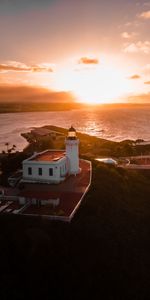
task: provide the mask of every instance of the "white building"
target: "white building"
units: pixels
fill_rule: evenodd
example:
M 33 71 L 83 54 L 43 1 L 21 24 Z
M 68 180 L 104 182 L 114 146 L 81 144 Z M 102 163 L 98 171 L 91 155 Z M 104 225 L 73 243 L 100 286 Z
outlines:
M 79 165 L 79 153 L 78 149 L 79 145 L 79 140 L 76 135 L 76 130 L 72 127 L 68 130 L 68 135 L 65 141 L 66 146 L 66 150 L 47 150 L 39 153 L 35 153 L 34 155 L 27 159 L 23 161 L 23 182 L 33 182 L 54 183 L 59 183 L 65 179 L 68 175 L 72 174 L 76 175 L 80 172 Z

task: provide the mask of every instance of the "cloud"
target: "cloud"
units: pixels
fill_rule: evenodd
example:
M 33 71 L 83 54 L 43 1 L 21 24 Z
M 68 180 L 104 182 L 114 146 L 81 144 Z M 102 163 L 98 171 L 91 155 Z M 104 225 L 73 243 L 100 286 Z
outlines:
M 16 71 L 20 71 L 20 72 L 24 71 L 28 71 L 29 69 L 30 68 L 26 65 L 22 63 L 11 61 L 13 62 L 10 62 L 3 64 L 4 63 L 0 64 L 0 72 Z
M 136 44 L 135 43 L 131 43 L 131 44 L 126 45 L 123 51 L 126 53 L 137 53 L 139 49 L 138 48 Z
M 132 34 L 130 34 L 127 32 L 122 32 L 121 37 L 122 35 L 122 38 L 128 39 L 132 37 Z
M 134 28 L 135 26 L 135 28 L 140 26 L 140 24 L 139 20 L 135 20 L 137 19 L 133 20 L 130 22 L 123 23 L 125 24 L 123 25 L 129 29 L 130 28 Z
M 139 16 L 138 14 L 138 17 L 148 20 L 146 19 L 150 19 L 150 10 L 142 12 Z
M 150 64 L 147 64 L 145 65 L 141 68 L 140 73 L 141 73 L 143 78 L 144 78 L 145 81 L 144 82 L 145 85 L 149 85 L 150 83 Z
M 150 76 L 150 64 L 145 64 L 147 65 L 144 65 L 141 69 L 143 75 L 147 77 L 144 78 L 149 78 Z
M 125 39 L 129 39 L 134 37 L 138 35 L 136 32 L 131 32 L 131 33 L 124 31 L 126 32 L 122 32 L 121 35 L 121 37 Z
M 150 75 L 150 64 L 146 64 L 143 69 L 146 74 L 148 74 L 149 73 Z
M 142 5 L 146 6 L 150 6 L 150 2 L 144 2 L 144 4 Z
M 143 103 L 141 104 L 146 103 L 150 103 L 150 93 L 146 93 L 144 94 L 145 93 L 131 96 L 128 97 L 128 102 L 133 103 Z
M 137 74 L 135 74 L 131 76 L 130 75 L 129 79 L 137 79 L 141 78 L 141 76 Z
M 126 27 L 127 25 L 127 27 L 132 25 L 132 22 L 128 22 L 124 24 Z
M 53 72 L 53 70 L 50 66 L 46 66 L 45 64 L 45 66 L 41 64 L 42 65 L 35 65 L 31 66 L 31 71 L 34 72 Z
M 10 61 L 6 63 L 1 63 L 0 66 L 0 72 L 11 72 L 9 71 L 18 72 L 53 72 L 53 70 L 50 64 L 43 64 L 31 65 L 27 65 L 23 63 L 14 61 Z
M 16 86 L 8 85 L 4 84 L 6 85 L 0 85 L 0 102 L 16 102 L 20 103 L 25 102 L 39 102 L 43 103 L 48 102 L 46 103 L 57 102 L 72 102 L 75 100 L 71 93 L 70 92 L 58 91 L 49 90 L 41 87 L 33 86 Z
M 88 64 L 86 65 L 91 64 L 99 64 L 99 60 L 97 58 L 85 57 L 81 57 L 78 62 L 80 64 Z
M 129 45 L 129 43 L 124 45 L 124 47 L 123 51 L 126 53 L 140 53 L 149 54 L 150 52 L 150 41 L 146 41 L 142 42 L 143 41 L 139 41 L 135 43 L 130 43 Z

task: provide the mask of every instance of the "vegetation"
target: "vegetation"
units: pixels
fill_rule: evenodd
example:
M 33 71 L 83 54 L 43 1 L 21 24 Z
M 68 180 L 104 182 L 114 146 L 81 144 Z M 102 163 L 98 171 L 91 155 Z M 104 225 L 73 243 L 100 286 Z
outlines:
M 98 138 L 94 136 L 90 136 L 87 134 L 79 133 L 77 134 L 80 140 L 80 154 L 89 158 L 89 159 L 94 158 L 101 157 L 117 157 L 115 158 L 121 157 L 137 155 L 149 155 L 150 153 L 150 145 L 136 145 L 134 141 L 130 140 L 125 140 L 121 142 L 115 142 L 104 139 Z M 52 148 L 55 148 L 64 149 L 64 137 L 61 137 L 55 140 L 55 141 L 49 138 L 51 137 L 47 137 L 50 142 L 50 139 L 52 144 Z M 62 128 L 50 125 L 47 125 L 42 128 L 45 128 L 62 133 L 66 136 L 68 131 L 67 129 Z M 22 134 L 27 140 L 30 144 L 34 144 L 35 142 L 35 136 L 30 132 L 29 132 L 25 134 Z M 42 138 L 41 137 L 37 137 L 35 147 L 35 149 L 37 144 L 37 149 L 38 151 L 38 146 L 41 142 Z
M 73 221 L 69 224 L 47 221 L 41 218 L 29 218 L 21 216 L 5 215 L 1 215 L 0 222 L 0 226 L 1 286 L 0 293 L 2 299 L 8 299 L 12 297 L 16 299 L 38 298 L 55 299 L 61 298 L 68 299 L 148 299 L 149 285 L 149 239 L 150 217 L 150 174 L 146 173 L 142 174 L 134 171 L 129 171 L 108 166 L 93 161 L 93 174 L 92 185 L 89 192 L 85 198 Z
M 37 139 L 32 140 L 28 146 L 24 149 L 24 154 L 25 152 L 28 156 L 34 153 L 35 152 L 39 152 L 43 151 L 47 149 L 52 149 L 54 148 L 54 144 L 52 139 L 48 136 L 43 136 L 45 137 L 41 137 Z
M 1 173 L 0 174 L 0 185 L 8 186 L 8 178 L 11 174 L 17 170 L 22 168 L 22 161 L 28 157 L 28 155 L 27 154 L 23 152 L 19 152 L 13 153 L 7 152 L 9 153 L 5 153 L 1 154 L 0 159 L 0 169 Z
M 22 134 L 23 137 L 26 138 L 29 144 L 22 153 L 16 151 L 16 146 L 14 145 L 11 146 L 9 142 L 5 143 L 5 149 L 0 156 L 0 168 L 1 172 L 0 177 L 0 184 L 4 184 L 7 185 L 7 179 L 9 175 L 13 173 L 17 169 L 22 167 L 22 160 L 30 156 L 35 152 L 39 152 L 48 149 L 64 149 L 65 145 L 64 144 L 64 138 L 67 134 L 67 129 L 62 128 L 50 125 L 48 125 L 43 128 L 49 129 L 53 131 L 59 132 L 64 135 L 62 135 L 55 138 L 48 136 L 36 136 L 30 132 Z M 115 142 L 102 139 L 82 133 L 77 133 L 80 140 L 80 155 L 82 158 L 91 159 L 102 157 L 111 157 L 118 158 L 128 156 L 146 154 L 144 155 L 150 154 L 150 145 L 135 145 L 132 140 L 127 140 L 120 142 Z
M 81 141 L 81 154 L 85 157 L 91 157 L 93 168 L 92 184 L 78 211 L 70 224 L 49 221 L 42 218 L 28 218 L 23 216 L 7 215 L 0 215 L 0 249 L 1 265 L 0 298 L 5 299 L 13 298 L 17 300 L 30 298 L 51 299 L 108 299 L 150 299 L 149 280 L 150 274 L 149 267 L 150 205 L 150 170 L 131 171 L 102 164 L 92 159 L 99 154 L 109 150 L 111 154 L 117 152 L 117 147 L 121 147 L 119 151 L 130 152 L 131 148 L 126 146 L 130 142 L 113 143 L 98 139 L 85 135 L 79 134 Z M 2 168 L 9 173 L 11 168 L 19 167 L 23 159 L 29 154 L 26 149 L 24 153 L 12 153 L 3 155 Z M 93 154 L 91 145 L 95 144 Z M 138 148 L 134 147 L 133 150 L 138 152 Z M 61 132 L 66 133 L 63 128 Z

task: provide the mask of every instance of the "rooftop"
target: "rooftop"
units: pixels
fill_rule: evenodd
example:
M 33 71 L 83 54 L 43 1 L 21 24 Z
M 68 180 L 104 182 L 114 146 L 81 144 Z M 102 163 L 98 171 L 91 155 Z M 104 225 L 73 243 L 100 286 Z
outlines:
M 52 162 L 57 161 L 64 157 L 65 156 L 65 152 L 64 151 L 60 151 L 59 149 L 59 151 L 55 150 L 53 151 L 47 150 L 47 151 L 40 153 L 39 153 L 30 159 L 28 160 L 37 161 L 47 161 Z

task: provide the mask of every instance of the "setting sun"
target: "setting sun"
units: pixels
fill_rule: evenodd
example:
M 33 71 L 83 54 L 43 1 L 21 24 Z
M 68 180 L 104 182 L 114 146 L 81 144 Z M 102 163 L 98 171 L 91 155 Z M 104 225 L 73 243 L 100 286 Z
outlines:
M 114 66 L 100 65 L 92 65 L 88 65 L 78 66 L 73 69 L 69 69 L 69 67 L 65 69 L 60 70 L 56 75 L 54 81 L 55 89 L 67 91 L 71 91 L 76 97 L 77 101 L 86 103 L 91 104 L 106 103 L 117 102 L 121 96 L 125 95 L 130 91 L 130 87 L 129 80 L 127 80 L 125 74 Z
M 123 79 L 118 71 L 109 68 L 107 69 L 97 70 L 93 70 L 89 72 L 84 71 L 80 74 L 79 78 L 76 78 L 73 90 L 79 99 L 81 101 L 92 104 L 97 103 L 108 103 L 113 101 L 117 101 L 117 97 L 118 99 L 123 93 L 127 92 L 128 87 L 126 81 Z

